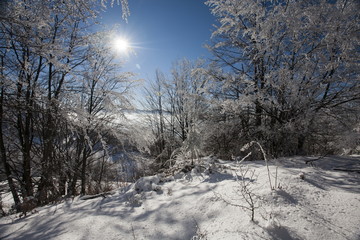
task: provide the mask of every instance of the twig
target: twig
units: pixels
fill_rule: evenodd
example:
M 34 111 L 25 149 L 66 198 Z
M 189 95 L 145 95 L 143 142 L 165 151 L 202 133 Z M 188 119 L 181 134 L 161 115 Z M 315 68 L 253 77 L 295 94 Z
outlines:
M 271 190 L 274 190 L 274 188 L 273 188 L 271 179 L 270 175 L 270 171 L 267 158 L 264 150 L 259 142 L 252 141 L 254 142 L 251 143 L 256 143 L 259 147 L 262 153 L 266 164 L 268 175 L 270 187 Z M 277 176 L 276 174 L 275 183 L 276 181 Z
M 241 196 L 245 201 L 247 205 L 243 205 L 234 203 L 229 201 L 226 199 L 221 195 L 215 192 L 213 192 L 215 196 L 223 201 L 227 204 L 232 206 L 239 207 L 243 209 L 251 211 L 251 221 L 254 221 L 255 210 L 258 206 L 255 206 L 255 201 L 254 197 L 259 198 L 251 191 L 253 190 L 249 187 L 253 179 L 255 172 L 254 170 L 250 171 L 250 176 L 248 177 L 249 181 L 247 183 L 246 181 L 247 177 L 246 176 L 249 172 L 249 167 L 244 170 L 241 166 L 240 168 L 241 176 L 240 176 L 235 172 L 237 182 L 240 186 L 240 190 L 238 190 L 238 191 Z
M 340 171 L 351 172 L 360 173 L 360 169 L 352 169 L 338 168 L 334 168 L 332 169 L 336 171 Z
M 132 232 L 133 240 L 136 240 L 135 232 L 132 224 L 131 223 L 131 228 Z
M 327 154 L 324 155 L 319 157 L 315 159 L 305 160 L 305 164 L 311 163 L 309 164 L 312 166 L 314 166 L 313 163 L 314 162 L 319 160 L 327 156 Z

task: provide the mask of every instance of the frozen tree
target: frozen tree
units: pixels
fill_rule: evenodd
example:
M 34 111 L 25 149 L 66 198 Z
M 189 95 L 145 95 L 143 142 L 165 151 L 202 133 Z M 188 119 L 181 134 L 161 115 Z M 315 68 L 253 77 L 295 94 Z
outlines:
M 146 108 L 152 112 L 149 116 L 149 122 L 153 130 L 154 140 L 151 149 L 153 149 L 152 153 L 159 159 L 161 164 L 166 160 L 180 153 L 184 153 L 186 157 L 190 157 L 194 158 L 199 155 L 201 146 L 200 135 L 200 123 L 204 117 L 207 106 L 205 99 L 205 93 L 204 88 L 207 81 L 207 76 L 197 70 L 204 66 L 204 61 L 200 60 L 193 62 L 186 59 L 182 59 L 174 63 L 170 77 L 166 78 L 163 73 L 157 70 L 155 81 L 146 89 L 147 101 Z
M 111 135 L 116 137 L 117 133 L 113 128 L 118 124 L 114 121 L 121 116 L 121 110 L 130 106 L 127 96 L 132 83 L 130 80 L 133 74 L 120 72 L 121 68 L 121 63 L 114 62 L 115 56 L 111 54 L 112 50 L 106 43 L 109 39 L 103 37 L 105 33 L 100 33 L 92 37 L 90 46 L 87 51 L 88 56 L 80 75 L 81 84 L 78 98 L 81 101 L 76 104 L 76 124 L 80 130 L 78 143 L 82 144 L 81 157 L 81 193 L 85 195 L 86 189 L 86 182 L 87 169 L 89 165 L 88 158 L 98 152 L 102 152 L 101 158 L 109 158 L 108 147 L 108 141 Z M 74 178 L 73 183 L 77 181 Z
M 192 126 L 201 115 L 204 105 L 203 99 L 202 97 L 204 93 L 203 88 L 206 82 L 207 78 L 195 70 L 201 67 L 203 63 L 202 61 L 192 62 L 186 59 L 182 59 L 175 63 L 172 69 L 172 78 L 167 87 L 171 90 L 168 90 L 168 97 L 170 105 L 168 111 L 174 116 L 174 130 L 176 135 L 184 142 L 187 138 L 190 130 Z
M 5 99 L 7 98 L 6 93 L 6 85 L 7 87 L 6 78 L 4 72 L 4 55 L 2 55 L 1 58 L 0 82 L 1 83 L 0 96 L 0 147 L 1 159 L 2 159 L 1 163 L 4 169 L 5 175 L 6 175 L 9 186 L 11 192 L 16 206 L 19 206 L 20 200 L 15 184 L 14 180 L 12 176 L 12 173 L 8 151 L 7 152 L 6 135 L 10 134 L 8 130 L 8 124 L 5 123 L 8 118 L 9 117 L 5 114 L 8 109 L 5 104 Z M 17 207 L 17 210 L 20 211 L 19 207 Z
M 203 154 L 202 146 L 202 136 L 207 130 L 201 127 L 207 113 L 208 103 L 207 103 L 205 87 L 208 81 L 208 77 L 202 73 L 200 69 L 204 68 L 205 64 L 203 60 L 199 60 L 192 62 L 186 59 L 184 59 L 179 61 L 175 64 L 173 69 L 174 93 L 175 104 L 172 112 L 176 121 L 175 124 L 178 123 L 178 128 L 182 130 L 179 131 L 182 142 L 181 150 L 184 155 L 184 157 L 191 158 L 192 162 Z
M 1 1 L 0 32 L 1 36 L 0 45 L 1 69 L 1 152 L 3 166 L 13 193 L 17 205 L 20 200 L 16 188 L 20 189 L 22 198 L 34 195 L 34 183 L 38 186 L 36 193 L 39 203 L 45 203 L 60 195 L 58 179 L 66 179 L 63 169 L 66 165 L 64 159 L 69 158 L 70 150 L 64 151 L 65 147 L 74 144 L 72 137 L 76 135 L 72 126 L 75 109 L 70 108 L 75 101 L 71 97 L 73 93 L 78 91 L 79 72 L 89 66 L 90 58 L 95 51 L 96 47 L 91 41 L 90 29 L 94 25 L 98 10 L 106 1 L 89 0 L 71 1 L 46 1 L 34 0 L 30 1 L 16 0 L 14 1 Z M 104 99 L 110 99 L 110 86 L 103 90 L 108 92 L 104 95 Z M 127 15 L 126 0 L 122 2 Z M 19 187 L 12 181 L 13 177 L 17 180 Z M 34 176 L 38 176 L 41 179 L 34 182 Z M 93 52 L 88 51 L 91 44 Z
M 180 148 L 173 148 L 172 153 L 180 152 L 181 156 L 179 157 L 184 157 L 194 159 L 201 155 L 202 150 L 201 139 L 201 124 L 206 113 L 207 107 L 205 92 L 204 88 L 207 82 L 208 77 L 198 70 L 204 66 L 204 61 L 202 60 L 193 61 L 193 62 L 186 59 L 182 59 L 174 63 L 172 70 L 172 80 L 166 84 L 166 88 L 168 93 L 167 96 L 168 101 L 167 110 L 170 114 L 169 125 L 171 135 L 173 140 L 178 141 Z
M 166 81 L 165 75 L 160 70 L 156 70 L 155 79 L 148 85 L 150 86 L 145 88 L 146 100 L 145 107 L 151 112 L 147 116 L 147 120 L 152 130 L 153 139 L 153 143 L 150 143 L 150 150 L 151 154 L 157 156 L 161 161 L 162 155 L 167 155 L 164 157 L 169 157 L 169 154 L 163 153 L 165 149 L 165 127 L 164 106 L 164 96 L 165 94 L 164 85 Z
M 209 48 L 215 56 L 214 60 L 222 69 L 210 72 L 221 86 L 222 97 L 225 104 L 221 106 L 225 111 L 230 111 L 248 120 L 246 134 L 253 138 L 266 142 L 266 148 L 274 154 L 291 154 L 304 152 L 306 143 L 311 140 L 306 138 L 318 130 L 317 121 L 339 106 L 352 102 L 359 101 L 359 64 L 357 60 L 359 54 L 358 41 L 359 17 L 358 10 L 360 4 L 356 1 L 271 1 L 254 0 L 236 1 L 224 1 L 210 0 L 206 2 L 210 7 L 212 12 L 218 19 L 219 25 L 213 33 L 213 43 Z

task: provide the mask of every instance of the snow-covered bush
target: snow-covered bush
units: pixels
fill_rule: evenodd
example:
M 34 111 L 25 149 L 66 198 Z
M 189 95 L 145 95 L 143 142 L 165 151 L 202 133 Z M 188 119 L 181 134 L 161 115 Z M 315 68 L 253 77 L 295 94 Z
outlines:
M 157 175 L 153 176 L 143 177 L 136 181 L 134 185 L 134 188 L 136 192 L 143 192 L 154 191 L 158 192 L 161 191 L 161 187 L 158 185 L 160 181 L 160 177 Z
M 158 194 L 164 193 L 161 186 L 161 182 L 167 180 L 161 175 L 154 175 L 152 176 L 142 177 L 140 178 L 134 183 L 124 189 L 125 191 L 124 196 L 127 201 L 132 205 L 136 206 L 140 206 L 148 194 L 151 194 L 151 192 L 155 192 Z

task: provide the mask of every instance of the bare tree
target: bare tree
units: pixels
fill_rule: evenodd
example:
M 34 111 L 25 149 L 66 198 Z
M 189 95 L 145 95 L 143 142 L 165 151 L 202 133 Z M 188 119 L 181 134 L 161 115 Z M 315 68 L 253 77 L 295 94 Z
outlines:
M 1 68 L 1 158 L 17 206 L 22 199 L 35 193 L 39 203 L 46 203 L 61 195 L 64 191 L 65 182 L 69 174 L 80 169 L 70 164 L 72 157 L 78 153 L 82 154 L 83 146 L 77 144 L 73 139 L 80 135 L 75 130 L 74 118 L 77 107 L 73 95 L 79 92 L 79 72 L 89 66 L 91 55 L 102 47 L 90 41 L 92 37 L 88 30 L 96 23 L 97 9 L 108 2 L 104 0 L 83 0 L 72 2 L 54 1 L 50 2 L 35 0 L 29 1 L 1 1 L 0 31 L 1 37 L 0 46 Z M 108 69 L 103 69 L 98 87 L 93 87 L 92 99 L 88 109 L 91 114 L 104 112 L 104 108 L 95 110 L 101 96 L 103 102 L 109 103 L 110 95 L 117 96 L 115 105 L 119 105 L 121 97 L 125 92 L 116 92 L 116 86 L 120 78 L 126 82 L 127 76 L 119 74 L 115 83 L 114 72 Z M 98 65 L 115 68 L 114 59 L 108 59 L 106 63 L 99 61 Z M 128 14 L 127 0 L 122 1 L 125 18 Z M 93 77 L 99 69 L 92 64 Z M 36 194 L 33 190 L 35 183 L 38 187 Z M 92 46 L 92 52 L 88 51 L 88 46 Z M 21 196 L 16 195 L 21 189 Z M 34 176 L 41 178 L 35 181 Z M 110 52 L 103 51 L 104 55 Z M 103 79 L 107 84 L 102 84 Z M 15 178 L 19 185 L 15 184 Z M 103 90 L 100 95 L 99 90 Z
M 220 66 L 220 70 L 214 70 L 210 73 L 219 84 L 215 88 L 221 87 L 222 98 L 226 100 L 224 109 L 250 117 L 250 129 L 246 130 L 246 134 L 266 144 L 266 148 L 274 155 L 304 153 L 306 142 L 312 141 L 306 137 L 316 132 L 316 122 L 329 112 L 342 105 L 351 102 L 359 101 L 359 78 L 358 63 L 355 59 L 358 54 L 357 44 L 358 40 L 359 14 L 355 11 L 359 6 L 356 1 L 338 1 L 334 2 L 322 1 L 304 3 L 299 1 L 224 1 L 210 0 L 206 2 L 210 7 L 212 12 L 218 19 L 219 25 L 213 33 L 213 43 L 209 48 L 213 53 L 215 57 L 214 61 Z
M 166 143 L 165 138 L 165 128 L 164 105 L 164 99 L 165 91 L 164 86 L 166 79 L 164 75 L 160 70 L 156 70 L 155 81 L 151 82 L 149 87 L 145 89 L 146 98 L 146 102 L 145 107 L 151 112 L 147 117 L 148 120 L 152 129 L 152 132 L 154 136 L 154 142 L 151 148 L 151 152 L 158 157 L 161 162 L 162 158 L 167 158 L 170 156 L 164 152 Z
M 88 158 L 101 150 L 104 153 L 105 157 L 109 158 L 107 139 L 111 134 L 116 136 L 115 131 L 113 131 L 115 116 L 118 117 L 122 109 L 130 105 L 127 96 L 132 83 L 129 78 L 133 75 L 130 73 L 120 73 L 121 65 L 115 62 L 114 56 L 111 55 L 109 47 L 101 43 L 100 34 L 92 40 L 100 46 L 93 45 L 89 48 L 88 53 L 92 55 L 86 60 L 88 62 L 82 75 L 82 91 L 80 91 L 80 100 L 77 113 L 78 119 L 82 123 L 80 137 L 79 141 L 83 143 L 82 149 L 81 172 L 81 193 L 86 194 L 86 177 L 89 163 Z

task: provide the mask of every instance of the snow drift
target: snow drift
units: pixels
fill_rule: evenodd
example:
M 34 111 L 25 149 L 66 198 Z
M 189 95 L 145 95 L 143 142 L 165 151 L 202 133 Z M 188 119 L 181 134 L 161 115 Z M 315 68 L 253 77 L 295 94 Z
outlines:
M 212 174 L 204 168 L 179 173 L 175 176 L 163 174 L 141 178 L 135 183 L 104 196 L 86 200 L 78 198 L 68 199 L 58 204 L 38 208 L 36 213 L 24 218 L 18 218 L 14 215 L 0 218 L 0 239 L 180 239 L 326 239 L 331 240 L 348 239 L 357 240 L 360 236 L 359 226 L 360 222 L 360 178 L 357 172 L 340 171 L 335 169 L 360 169 L 360 157 L 326 157 L 313 162 L 314 158 L 294 157 L 271 161 L 270 170 L 271 178 L 278 171 L 277 187 L 274 191 L 269 188 L 267 171 L 264 161 L 244 162 L 240 166 L 235 162 L 216 160 Z M 254 221 L 250 221 L 251 211 L 245 207 L 249 205 L 242 192 L 242 181 L 246 184 L 254 199 Z M 204 165 L 210 162 L 210 158 L 202 159 Z

